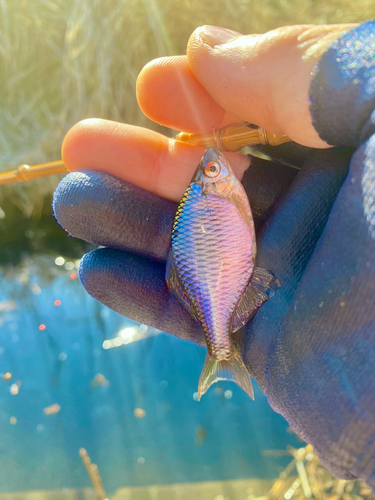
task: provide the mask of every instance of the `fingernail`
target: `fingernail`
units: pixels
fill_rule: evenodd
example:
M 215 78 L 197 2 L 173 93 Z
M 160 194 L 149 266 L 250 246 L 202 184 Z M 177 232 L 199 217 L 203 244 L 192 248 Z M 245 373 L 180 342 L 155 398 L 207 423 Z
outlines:
M 226 43 L 242 35 L 241 33 L 224 28 L 220 27 L 206 25 L 201 27 L 199 35 L 202 40 L 207 44 L 213 48 L 218 45 Z

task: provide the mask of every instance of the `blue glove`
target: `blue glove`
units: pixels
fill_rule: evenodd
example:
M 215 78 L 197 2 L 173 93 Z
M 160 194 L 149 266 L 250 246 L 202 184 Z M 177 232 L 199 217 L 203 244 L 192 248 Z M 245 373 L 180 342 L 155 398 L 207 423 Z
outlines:
M 244 341 L 243 353 L 244 361 L 266 395 L 272 407 L 284 416 L 298 435 L 314 446 L 324 464 L 336 475 L 347 479 L 360 477 L 375 486 L 375 144 L 375 67 L 374 63 L 375 23 L 367 23 L 345 34 L 333 44 L 320 61 L 311 88 L 312 113 L 315 127 L 322 139 L 340 148 L 325 150 L 314 150 L 286 144 L 272 150 L 273 157 L 301 167 L 299 172 L 280 164 L 254 159 L 243 181 L 253 209 L 257 229 L 258 265 L 272 271 L 282 283 L 281 289 L 238 334 Z M 86 170 L 69 174 L 60 184 L 55 194 L 54 209 L 58 222 L 74 236 L 105 247 L 91 252 L 83 257 L 80 269 L 81 282 L 92 296 L 123 315 L 203 345 L 203 334 L 200 327 L 167 289 L 165 282 L 165 264 L 176 205 L 103 172 Z

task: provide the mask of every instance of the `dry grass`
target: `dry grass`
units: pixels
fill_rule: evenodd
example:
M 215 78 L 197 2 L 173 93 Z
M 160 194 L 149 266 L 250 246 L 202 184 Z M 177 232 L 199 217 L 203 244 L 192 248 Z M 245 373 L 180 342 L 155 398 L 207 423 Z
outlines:
M 361 0 L 360 4 L 347 0 L 311 0 L 305 1 L 289 0 L 158 0 L 0 0 L 0 170 L 6 170 L 25 162 L 33 163 L 58 159 L 61 143 L 65 133 L 75 122 L 88 117 L 101 117 L 146 126 L 153 126 L 139 111 L 135 96 L 136 77 L 144 64 L 157 57 L 184 53 L 188 37 L 195 28 L 203 24 L 221 25 L 244 33 L 261 32 L 287 24 L 353 22 L 375 17 L 375 5 L 373 0 Z M 56 184 L 56 177 L 16 186 L 2 186 L 0 190 L 0 206 L 10 195 L 26 216 L 37 213 L 43 195 L 51 192 Z

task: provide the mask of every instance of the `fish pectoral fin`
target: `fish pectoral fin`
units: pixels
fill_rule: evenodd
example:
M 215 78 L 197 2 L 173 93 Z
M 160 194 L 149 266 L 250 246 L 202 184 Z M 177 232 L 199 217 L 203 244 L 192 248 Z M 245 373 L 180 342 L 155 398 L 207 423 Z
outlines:
M 264 303 L 274 295 L 281 285 L 279 281 L 273 273 L 257 266 L 254 270 L 251 280 L 243 296 L 237 305 L 233 317 L 232 332 L 235 332 L 245 325 L 248 321 Z
M 227 360 L 217 360 L 214 356 L 207 354 L 206 360 L 199 380 L 198 391 L 198 400 L 200 400 L 201 396 L 206 393 L 210 386 L 218 381 L 223 380 L 233 381 L 240 387 L 254 400 L 254 394 L 251 380 L 247 369 L 240 355 L 237 351 L 233 351 L 231 357 Z
M 183 286 L 177 272 L 173 257 L 172 248 L 169 251 L 167 260 L 166 269 L 166 279 L 167 285 L 169 289 L 178 299 L 183 306 L 188 310 L 195 320 L 199 320 L 198 319 L 197 315 L 191 303 L 189 298 L 184 290 Z

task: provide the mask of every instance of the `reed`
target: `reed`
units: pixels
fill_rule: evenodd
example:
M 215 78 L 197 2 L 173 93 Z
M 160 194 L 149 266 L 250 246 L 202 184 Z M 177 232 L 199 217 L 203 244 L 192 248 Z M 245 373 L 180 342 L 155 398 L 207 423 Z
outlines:
M 152 59 L 165 55 L 184 54 L 188 37 L 195 28 L 203 24 L 221 25 L 244 33 L 262 32 L 285 24 L 308 23 L 329 23 L 359 21 L 375 16 L 374 0 L 363 0 L 357 5 L 348 0 L 287 0 L 237 0 L 208 2 L 204 5 L 200 0 L 66 0 L 0 0 L 0 171 L 10 170 L 23 163 L 30 164 L 46 162 L 59 158 L 62 139 L 69 128 L 79 120 L 89 117 L 100 117 L 155 128 L 159 128 L 143 116 L 137 105 L 135 94 L 136 78 L 142 67 Z M 0 207 L 10 197 L 17 197 L 17 206 L 26 217 L 40 213 L 43 195 L 51 193 L 57 182 L 57 177 L 34 180 L 30 185 L 3 186 L 0 191 Z
M 91 482 L 93 486 L 98 500 L 108 500 L 108 499 L 103 487 L 101 477 L 99 473 L 98 465 L 92 463 L 90 458 L 85 448 L 79 448 L 79 454 L 81 459 L 86 469 Z

